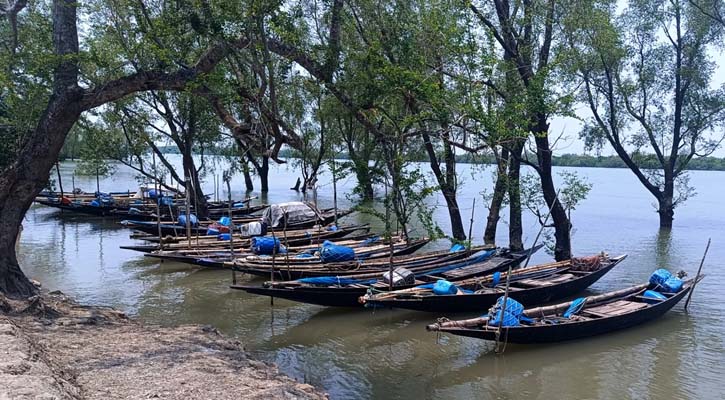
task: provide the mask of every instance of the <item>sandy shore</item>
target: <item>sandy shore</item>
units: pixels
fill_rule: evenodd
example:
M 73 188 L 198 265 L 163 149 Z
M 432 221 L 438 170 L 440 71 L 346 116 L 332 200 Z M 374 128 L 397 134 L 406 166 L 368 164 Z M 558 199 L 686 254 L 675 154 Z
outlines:
M 327 396 L 310 385 L 297 382 L 279 373 L 275 366 L 251 359 L 244 350 L 241 343 L 227 339 L 211 327 L 185 326 L 172 328 L 144 325 L 113 309 L 78 305 L 59 292 L 54 292 L 30 301 L 13 301 L 0 297 L 0 399 L 232 399 L 267 399 L 271 398 L 294 399 L 323 399 Z

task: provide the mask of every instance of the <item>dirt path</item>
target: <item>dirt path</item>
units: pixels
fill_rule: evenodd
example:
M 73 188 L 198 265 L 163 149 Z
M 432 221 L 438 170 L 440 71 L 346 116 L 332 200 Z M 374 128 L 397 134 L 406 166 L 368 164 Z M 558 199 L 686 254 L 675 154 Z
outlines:
M 53 293 L 31 302 L 8 301 L 0 297 L 0 383 L 0 399 L 144 399 L 148 398 L 171 399 L 267 399 L 272 398 L 295 399 L 325 399 L 325 395 L 310 385 L 299 383 L 279 373 L 275 366 L 250 359 L 240 343 L 225 338 L 212 327 L 186 326 L 172 328 L 143 325 L 112 309 L 77 305 L 59 293 Z

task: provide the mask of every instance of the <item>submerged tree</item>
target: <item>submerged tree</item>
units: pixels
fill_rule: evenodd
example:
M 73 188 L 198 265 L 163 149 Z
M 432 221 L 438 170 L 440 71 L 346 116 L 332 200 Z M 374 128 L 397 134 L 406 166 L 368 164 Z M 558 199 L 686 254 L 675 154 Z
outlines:
M 567 12 L 568 4 L 554 0 L 542 1 L 531 1 L 511 3 L 503 0 L 494 1 L 479 5 L 473 3 L 469 5 L 471 12 L 476 16 L 485 32 L 494 38 L 502 54 L 501 59 L 509 58 L 517 73 L 523 92 L 519 94 L 526 100 L 520 114 L 526 123 L 525 130 L 535 144 L 536 160 L 526 163 L 536 170 L 540 178 L 543 197 L 550 209 L 555 232 L 555 259 L 560 260 L 571 258 L 571 244 L 569 238 L 570 222 L 562 205 L 557 197 L 552 171 L 552 144 L 549 137 L 549 120 L 552 115 L 565 112 L 567 108 L 567 96 L 558 95 L 554 72 L 557 67 L 558 55 L 555 31 L 559 29 L 559 22 L 563 13 Z
M 581 5 L 580 18 L 570 22 L 569 36 L 576 59 L 575 68 L 583 81 L 582 100 L 588 105 L 593 115 L 580 134 L 589 148 L 600 149 L 608 143 L 647 190 L 656 198 L 661 228 L 672 227 L 675 208 L 695 193 L 688 183 L 686 169 L 692 158 L 709 156 L 718 148 L 725 137 L 722 130 L 725 125 L 725 87 L 714 89 L 711 82 L 714 72 L 711 51 L 722 44 L 722 27 L 689 3 L 684 1 L 631 1 L 622 15 L 616 15 L 616 4 L 607 2 Z M 658 166 L 655 170 L 644 168 L 647 154 L 655 154 Z

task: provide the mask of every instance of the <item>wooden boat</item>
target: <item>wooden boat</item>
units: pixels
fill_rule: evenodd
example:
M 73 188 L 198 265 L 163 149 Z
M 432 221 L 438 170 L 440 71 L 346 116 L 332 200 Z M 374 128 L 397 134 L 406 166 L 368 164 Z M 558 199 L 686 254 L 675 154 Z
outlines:
M 369 237 L 368 233 L 370 229 L 369 225 L 366 224 L 362 225 L 353 225 L 341 226 L 334 230 L 324 227 L 318 231 L 309 229 L 291 231 L 287 232 L 286 239 L 283 237 L 279 238 L 283 245 L 288 246 L 301 246 L 324 242 L 326 240 L 335 240 L 349 235 L 355 232 L 359 233 L 358 238 Z M 200 250 L 226 250 L 228 256 L 230 245 L 229 240 L 220 240 L 218 235 L 203 235 L 205 236 L 193 237 L 191 241 L 191 251 L 188 250 L 188 239 L 179 237 L 171 237 L 163 241 L 163 250 L 168 252 L 173 251 L 177 251 L 181 253 L 196 252 Z M 132 250 L 147 253 L 155 252 L 159 250 L 159 244 L 141 245 L 119 246 L 123 249 Z M 235 233 L 233 243 L 235 249 L 249 248 L 250 244 L 250 238 Z M 204 254 L 197 254 L 200 258 Z
M 293 266 L 279 263 L 275 264 L 275 278 L 282 280 L 295 280 L 310 277 L 321 277 L 333 275 L 338 276 L 358 276 L 368 274 L 377 277 L 383 272 L 389 270 L 390 261 L 389 257 L 378 258 L 332 263 L 316 263 L 308 265 L 297 265 Z M 448 250 L 393 256 L 393 263 L 396 267 L 403 267 L 413 270 L 419 270 L 426 267 L 441 266 L 476 254 L 481 251 L 494 249 L 491 245 L 473 246 L 470 250 L 452 252 Z M 271 265 L 241 267 L 236 263 L 227 263 L 229 267 L 241 272 L 264 277 L 269 277 L 272 270 Z
M 247 247 L 238 249 L 232 254 L 227 249 L 198 249 L 167 251 L 156 251 L 144 254 L 147 257 L 169 260 L 215 268 L 232 268 L 226 264 L 234 259 L 247 257 L 256 255 L 249 247 L 250 241 Z M 350 237 L 340 237 L 327 240 L 336 244 L 354 248 L 356 252 L 364 256 L 377 253 L 382 250 L 389 252 L 389 246 L 381 241 L 371 241 L 371 235 L 365 234 L 360 236 Z M 314 238 L 307 238 L 305 243 L 297 245 L 288 245 L 286 253 L 276 254 L 277 263 L 284 263 L 286 259 L 293 258 L 303 252 L 313 251 L 319 249 L 321 243 L 325 241 Z M 394 237 L 394 251 L 404 251 L 408 245 L 398 237 Z M 197 263 L 198 259 L 203 259 L 204 263 Z
M 126 220 L 143 221 L 157 221 L 159 217 L 154 199 L 146 199 L 113 196 L 113 202 L 108 204 L 101 204 L 93 203 L 96 197 L 85 198 L 87 197 L 78 198 L 68 195 L 63 198 L 57 197 L 39 197 L 35 199 L 36 203 L 46 206 L 60 209 L 66 211 L 88 215 Z M 173 205 L 162 206 L 160 210 L 161 223 L 175 224 L 175 216 L 184 211 L 184 205 L 183 200 L 174 200 Z M 232 208 L 232 217 L 245 217 L 263 210 L 268 206 L 264 204 L 250 206 L 247 201 L 237 202 L 247 205 Z M 208 203 L 209 220 L 216 219 L 222 216 L 227 216 L 229 212 L 227 203 Z
M 318 284 L 310 282 L 309 278 L 292 281 L 278 282 L 265 282 L 262 286 L 240 285 L 231 285 L 232 289 L 243 290 L 249 293 L 268 296 L 317 305 L 343 307 L 364 307 L 357 299 L 371 289 L 385 292 L 390 286 L 382 280 L 382 270 L 374 273 L 355 275 L 345 277 L 333 276 L 324 280 L 338 283 L 331 283 Z M 433 265 L 413 271 L 416 277 L 412 284 L 395 286 L 396 289 L 408 288 L 428 283 L 440 279 L 454 281 L 474 276 L 486 274 L 505 269 L 512 263 L 517 264 L 528 255 L 527 251 L 512 253 L 507 250 L 496 251 L 489 250 L 445 266 Z
M 685 281 L 681 290 L 676 293 L 662 293 L 667 299 L 656 300 L 642 296 L 645 290 L 656 290 L 653 284 L 643 284 L 620 290 L 584 298 L 584 307 L 570 318 L 566 318 L 562 315 L 571 307 L 574 301 L 548 306 L 526 309 L 522 314 L 532 320 L 518 326 L 501 328 L 500 340 L 519 344 L 556 342 L 584 338 L 608 333 L 638 325 L 659 317 L 671 309 L 690 292 L 695 283 L 705 276 L 701 276 Z M 494 341 L 499 330 L 497 326 L 489 325 L 487 316 L 465 320 L 439 322 L 426 326 L 427 330 Z
M 289 276 L 286 271 L 292 268 L 295 260 L 301 260 L 295 256 L 299 253 L 291 253 L 286 256 L 283 254 L 278 254 L 273 262 L 271 256 L 258 256 L 251 253 L 245 257 L 239 258 L 251 258 L 268 260 L 269 267 L 255 270 L 244 270 L 243 272 L 251 274 L 269 277 L 273 269 L 279 272 L 280 276 Z M 391 250 L 389 244 L 377 244 L 370 246 L 361 246 L 355 248 L 356 257 L 367 260 L 386 258 L 390 258 Z M 394 256 L 408 255 L 413 253 L 429 243 L 430 239 L 420 239 L 408 242 L 402 241 L 393 245 L 392 254 Z M 210 268 L 232 269 L 236 269 L 236 259 L 233 261 L 226 259 L 216 259 L 208 257 L 198 258 L 194 261 L 194 264 Z M 318 267 L 325 264 L 319 261 L 319 256 L 309 256 L 309 259 L 315 259 L 314 266 Z M 310 245 L 297 250 L 308 250 L 319 247 L 318 245 Z
M 316 225 L 327 225 L 333 222 L 336 218 L 334 209 L 326 209 L 321 211 L 319 217 L 307 220 L 303 222 L 288 225 L 286 229 L 291 230 L 310 228 Z M 158 235 L 159 226 L 156 222 L 150 221 L 143 221 L 128 220 L 120 222 L 126 227 L 152 235 Z M 162 223 L 160 227 L 162 236 L 179 236 L 186 237 L 187 230 L 186 226 L 173 222 L 175 223 Z M 207 232 L 207 227 L 214 221 L 200 221 L 198 226 L 191 227 L 191 235 L 205 236 Z M 249 217 L 245 218 L 233 218 L 234 224 L 236 225 L 259 221 L 259 217 Z M 340 210 L 337 214 L 337 218 L 341 218 L 351 213 L 351 210 Z
M 526 306 L 557 300 L 580 292 L 593 284 L 626 258 L 626 255 L 610 258 L 604 255 L 595 256 L 533 266 L 512 271 L 509 290 L 510 296 Z M 458 294 L 436 295 L 431 287 L 415 288 L 379 293 L 368 293 L 359 300 L 370 307 L 399 308 L 420 311 L 445 313 L 468 312 L 482 312 L 491 307 L 504 292 L 507 273 L 503 273 L 496 277 L 489 275 L 457 282 Z

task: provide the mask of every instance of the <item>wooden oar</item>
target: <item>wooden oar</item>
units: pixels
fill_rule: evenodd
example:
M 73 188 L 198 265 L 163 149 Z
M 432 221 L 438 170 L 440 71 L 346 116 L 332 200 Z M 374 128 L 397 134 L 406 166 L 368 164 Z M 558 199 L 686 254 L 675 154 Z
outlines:
M 711 238 L 709 238 L 706 247 L 703 257 L 699 266 L 698 271 L 685 303 L 684 309 L 687 311 L 689 303 L 695 288 L 700 279 L 698 278 L 700 277 L 702 268 L 711 243 Z

